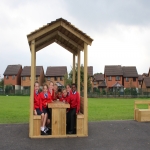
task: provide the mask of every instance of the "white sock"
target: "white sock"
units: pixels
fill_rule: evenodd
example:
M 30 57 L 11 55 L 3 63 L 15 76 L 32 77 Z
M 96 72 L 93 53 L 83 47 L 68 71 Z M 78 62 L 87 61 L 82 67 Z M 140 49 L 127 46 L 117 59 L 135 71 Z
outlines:
M 41 127 L 41 131 L 44 131 L 44 127 Z

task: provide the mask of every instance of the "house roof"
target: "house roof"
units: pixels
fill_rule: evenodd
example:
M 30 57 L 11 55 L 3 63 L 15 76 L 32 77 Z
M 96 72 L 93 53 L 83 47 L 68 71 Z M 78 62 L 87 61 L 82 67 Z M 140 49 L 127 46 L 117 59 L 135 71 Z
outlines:
M 24 66 L 23 71 L 22 70 L 21 76 L 31 76 L 31 66 Z M 36 76 L 40 76 L 41 72 L 42 70 L 43 72 L 43 66 L 36 66 Z
M 29 46 L 31 46 L 31 43 L 34 39 L 35 43 L 35 51 L 37 51 L 55 42 L 66 49 L 72 53 L 77 54 L 78 50 L 83 50 L 84 48 L 84 43 L 86 43 L 91 46 L 93 39 L 85 33 L 80 30 L 66 20 L 62 18 L 60 18 L 45 25 L 27 35 Z
M 123 73 L 121 65 L 106 65 L 104 71 L 105 75 L 108 76 L 122 75 L 123 75 Z
M 143 80 L 143 83 L 144 81 L 147 88 L 150 87 L 150 77 L 145 77 Z
M 138 75 L 137 70 L 135 66 L 123 66 L 122 68 L 123 72 L 123 76 L 126 77 L 138 77 Z
M 94 74 L 94 80 L 99 81 L 103 81 L 104 79 L 104 74 Z
M 48 68 L 47 66 L 46 75 L 47 76 L 52 76 L 50 77 L 59 76 L 65 76 L 63 75 L 67 74 L 67 67 L 65 66 L 49 66 Z
M 21 67 L 22 69 L 22 65 L 18 64 L 19 65 L 8 65 L 3 75 L 17 75 L 20 69 Z
M 111 86 L 113 87 L 117 87 L 115 88 L 119 87 L 123 87 L 123 85 L 122 85 L 118 82 L 117 82 L 113 85 Z
M 106 83 L 107 82 L 103 81 L 97 86 L 100 87 L 107 87 Z
M 138 81 L 142 81 L 143 80 L 143 76 L 142 75 L 138 75 Z
M 93 76 L 93 66 L 88 66 L 88 74 L 89 76 Z
M 148 77 L 148 74 L 147 73 L 143 73 L 142 76 L 144 77 Z

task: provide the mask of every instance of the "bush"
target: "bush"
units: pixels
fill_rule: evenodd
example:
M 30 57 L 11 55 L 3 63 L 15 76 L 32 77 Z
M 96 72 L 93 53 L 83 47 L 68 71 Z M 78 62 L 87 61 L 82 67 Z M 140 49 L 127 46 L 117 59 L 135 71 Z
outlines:
M 5 94 L 11 93 L 9 92 L 12 90 L 12 86 L 10 85 L 6 85 L 5 90 Z

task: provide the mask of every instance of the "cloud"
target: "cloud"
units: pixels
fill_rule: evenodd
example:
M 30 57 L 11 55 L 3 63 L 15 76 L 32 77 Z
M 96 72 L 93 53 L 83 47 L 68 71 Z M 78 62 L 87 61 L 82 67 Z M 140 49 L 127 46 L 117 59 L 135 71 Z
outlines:
M 66 19 L 78 28 L 89 35 L 94 39 L 92 46 L 89 46 L 89 65 L 94 67 L 94 73 L 104 71 L 104 66 L 113 64 L 116 65 L 136 65 L 139 73 L 147 72 L 149 67 L 149 62 L 150 48 L 149 44 L 150 32 L 150 11 L 149 7 L 150 3 L 148 0 L 134 0 L 130 1 L 122 0 L 115 0 L 113 1 L 109 0 L 103 1 L 97 0 L 91 1 L 79 0 L 73 1 L 67 0 L 42 0 L 44 1 L 36 0 L 6 0 L 1 2 L 0 9 L 0 34 L 1 32 L 0 41 L 0 63 L 1 61 L 0 74 L 2 75 L 7 65 L 12 64 L 22 64 L 23 66 L 30 65 L 30 52 L 26 35 L 44 25 L 61 17 Z M 67 65 L 69 71 L 72 64 L 72 55 L 61 47 L 56 44 L 52 44 L 41 51 L 37 52 L 37 65 L 43 65 L 46 70 L 46 66 L 55 65 Z M 81 62 L 83 65 L 83 54 L 82 52 Z

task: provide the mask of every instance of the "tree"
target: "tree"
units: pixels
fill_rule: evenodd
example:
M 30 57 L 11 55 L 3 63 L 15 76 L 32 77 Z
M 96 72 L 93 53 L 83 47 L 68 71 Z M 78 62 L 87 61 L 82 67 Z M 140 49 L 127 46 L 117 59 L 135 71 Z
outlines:
M 82 64 L 80 67 L 80 91 L 83 91 L 84 89 L 84 68 Z M 65 84 L 65 85 L 70 84 L 72 83 L 73 73 L 73 68 L 72 68 L 69 74 L 69 77 L 68 74 L 64 76 Z M 91 89 L 90 76 L 86 75 L 88 76 L 87 84 L 87 88 L 89 92 Z M 77 78 L 78 70 L 78 66 L 76 63 L 75 70 L 75 82 L 77 85 Z
M 4 85 L 4 78 L 2 78 L 0 82 L 0 86 L 3 87 Z

